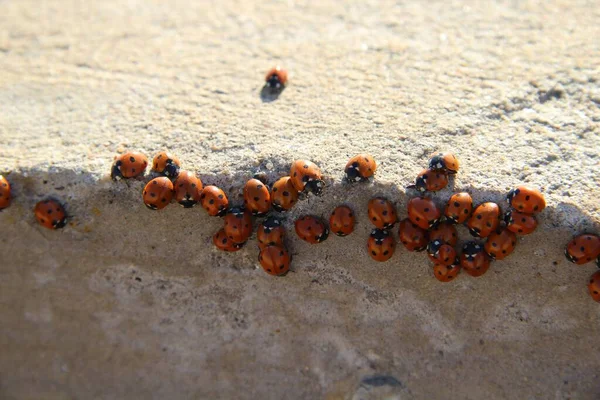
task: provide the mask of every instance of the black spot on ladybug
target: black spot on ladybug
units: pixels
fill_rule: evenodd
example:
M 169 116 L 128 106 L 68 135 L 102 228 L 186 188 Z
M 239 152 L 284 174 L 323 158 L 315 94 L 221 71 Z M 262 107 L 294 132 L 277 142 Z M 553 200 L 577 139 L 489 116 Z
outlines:
M 135 158 L 132 156 L 128 159 L 130 159 L 130 162 L 135 162 Z
M 210 205 L 214 204 L 214 199 L 210 199 L 209 202 L 209 204 L 212 204 Z
M 223 238 L 222 240 L 222 244 L 226 244 L 227 242 L 227 238 Z
M 276 188 L 275 186 L 273 189 L 273 192 L 277 192 L 278 190 L 277 186 Z
M 223 199 L 224 198 L 223 194 L 219 194 L 218 197 L 219 199 Z
M 263 185 L 257 185 L 256 189 L 257 188 L 258 189 L 262 189 Z
M 388 212 L 387 209 L 385 212 L 384 210 L 382 214 L 385 216 L 387 216 Z
M 156 197 L 156 194 L 154 193 L 150 193 L 151 198 L 152 197 Z

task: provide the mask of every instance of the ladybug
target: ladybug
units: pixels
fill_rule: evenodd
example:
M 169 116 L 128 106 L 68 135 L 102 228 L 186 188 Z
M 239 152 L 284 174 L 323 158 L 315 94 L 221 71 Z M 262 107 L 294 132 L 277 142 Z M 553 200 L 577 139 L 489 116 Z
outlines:
M 459 169 L 459 162 L 457 158 L 451 153 L 437 153 L 430 158 L 429 163 L 429 169 L 436 170 L 445 170 L 449 174 L 456 174 Z
M 66 213 L 64 207 L 57 201 L 53 199 L 46 199 L 37 203 L 34 210 L 35 216 L 39 224 L 49 229 L 56 229 L 63 228 L 66 224 Z
M 375 197 L 370 200 L 368 204 L 368 215 L 371 222 L 379 229 L 387 229 L 392 228 L 397 221 L 397 215 L 395 207 L 391 202 L 384 198 L 380 197 Z
M 346 236 L 353 232 L 354 229 L 355 219 L 354 213 L 350 207 L 343 205 L 334 209 L 330 217 L 329 221 L 329 225 L 332 232 L 339 236 Z
M 252 212 L 253 215 L 263 215 L 268 212 L 271 207 L 271 196 L 268 187 L 258 179 L 253 178 L 253 179 L 248 180 L 244 188 L 244 195 L 245 207 Z
M 0 211 L 10 206 L 11 200 L 11 188 L 10 184 L 6 178 L 2 175 L 0 175 Z
M 520 212 L 527 214 L 532 214 L 540 212 L 546 207 L 545 199 L 541 192 L 537 189 L 526 186 L 518 186 L 517 188 L 510 190 L 507 196 L 507 202 L 515 209 Z
M 460 258 L 460 265 L 465 271 L 465 272 L 474 277 L 478 277 L 486 273 L 490 265 L 490 259 L 484 250 L 484 247 L 481 243 L 472 241 L 465 244 Z
M 145 187 L 143 191 L 143 199 L 144 203 L 149 209 L 156 210 L 162 209 L 171 203 L 173 195 L 173 184 L 167 177 L 157 177 L 159 178 L 152 179 Z
M 162 151 L 155 156 L 153 160 L 153 166 L 152 168 L 154 171 L 170 178 L 175 178 L 179 173 L 180 166 L 180 162 L 178 158 L 164 151 Z
M 588 290 L 590 295 L 596 302 L 600 302 L 600 271 L 598 271 L 591 275 L 588 285 Z
M 317 165 L 309 161 L 303 160 L 297 160 L 293 162 L 290 172 L 291 181 L 296 190 L 299 192 L 307 191 L 312 192 L 316 195 L 320 195 L 326 183 L 322 179 L 321 173 Z
M 215 186 L 206 186 L 202 191 L 200 197 L 200 201 L 203 208 L 207 211 L 210 216 L 223 216 L 227 211 L 229 204 L 228 199 L 223 190 Z
M 228 238 L 223 228 L 213 235 L 213 243 L 219 250 L 230 252 L 234 252 L 240 250 L 246 243 L 235 243 Z
M 192 173 L 188 171 L 181 171 L 174 183 L 175 199 L 179 204 L 185 208 L 190 208 L 197 204 L 200 200 L 201 193 L 203 189 L 203 185 L 200 179 Z
M 435 240 L 439 240 L 451 246 L 455 246 L 458 240 L 458 236 L 457 231 L 454 225 L 447 223 L 440 223 L 429 232 L 429 237 L 431 241 Z
M 499 206 L 495 203 L 491 202 L 486 202 L 477 207 L 467 222 L 467 226 L 471 234 L 476 237 L 485 238 L 498 228 L 499 224 L 500 210 Z
M 435 264 L 433 269 L 434 277 L 438 280 L 442 282 L 449 282 L 453 280 L 459 273 L 461 268 L 459 259 L 457 256 L 455 260 L 451 265 L 447 266 L 442 264 Z
M 599 257 L 600 255 L 600 236 L 593 234 L 582 234 L 570 240 L 565 249 L 565 257 L 571 262 L 579 265 L 587 263 Z
M 423 229 L 416 225 L 407 218 L 406 218 L 399 222 L 398 240 L 405 246 L 407 250 L 420 252 L 426 249 L 429 240 L 428 233 L 425 229 Z
M 457 257 L 456 251 L 451 245 L 447 244 L 440 240 L 433 240 L 428 244 L 427 249 L 429 258 L 436 264 L 450 265 L 454 262 Z
M 445 188 L 448 184 L 448 175 L 445 170 L 439 170 L 425 169 L 419 173 L 415 181 L 415 184 L 407 187 L 409 188 L 413 188 L 420 192 L 430 191 L 433 192 L 441 190 Z
M 418 197 L 414 197 L 408 203 L 408 217 L 413 223 L 423 229 L 428 229 L 434 227 L 439 221 L 441 214 L 434 202 L 430 198 Z
M 298 199 L 298 192 L 293 185 L 290 176 L 286 176 L 279 179 L 274 183 L 272 188 L 271 197 L 272 205 L 273 209 L 279 212 L 283 212 L 288 210 L 292 208 L 296 203 Z
M 257 231 L 257 235 L 258 245 L 261 250 L 270 245 L 274 245 L 282 247 L 284 246 L 285 230 L 282 225 L 280 220 L 272 216 L 270 216 L 262 222 L 259 226 Z
M 367 247 L 369 254 L 374 261 L 384 262 L 388 260 L 393 256 L 395 249 L 395 241 L 393 237 L 389 231 L 381 229 L 373 229 L 370 235 L 368 240 Z
M 242 207 L 232 207 L 227 212 L 224 218 L 224 229 L 227 237 L 235 243 L 243 243 L 247 241 L 252 232 L 252 217 L 250 211 L 246 210 Z
M 111 171 L 111 178 L 116 181 L 123 178 L 127 179 L 136 177 L 143 174 L 148 164 L 148 159 L 144 154 L 137 152 L 128 152 L 119 156 L 118 156 L 113 164 Z
M 450 197 L 446 206 L 445 211 L 445 215 L 447 219 L 457 224 L 461 224 L 465 222 L 470 216 L 473 210 L 473 201 L 469 193 L 461 192 L 462 193 L 457 193 Z
M 272 89 L 278 90 L 282 89 L 287 83 L 287 71 L 279 66 L 276 66 L 268 71 L 265 77 L 266 86 Z
M 309 243 L 314 244 L 320 243 L 326 240 L 329 234 L 329 229 L 323 221 L 316 217 L 312 216 L 303 216 L 295 221 L 295 230 L 298 236 L 305 241 Z
M 512 232 L 522 235 L 526 235 L 532 233 L 537 227 L 538 223 L 535 216 L 522 213 L 515 210 L 508 210 L 504 216 L 504 220 L 506 224 L 506 228 Z
M 487 240 L 484 246 L 486 252 L 492 260 L 502 260 L 513 252 L 516 246 L 516 234 L 507 229 L 499 229 L 488 236 Z
M 271 275 L 275 275 L 278 276 L 286 274 L 289 270 L 291 258 L 287 250 L 281 246 L 270 245 L 261 250 L 258 259 L 264 271 Z
M 375 174 L 377 168 L 376 163 L 374 159 L 371 155 L 367 154 L 359 154 L 349 160 L 345 168 L 346 180 L 349 182 L 366 181 Z

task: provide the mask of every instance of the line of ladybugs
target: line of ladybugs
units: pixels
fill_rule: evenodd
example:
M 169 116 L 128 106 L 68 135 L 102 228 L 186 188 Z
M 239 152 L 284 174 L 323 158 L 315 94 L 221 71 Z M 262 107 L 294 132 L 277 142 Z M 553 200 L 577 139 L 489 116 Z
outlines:
M 452 281 L 463 268 L 470 276 L 481 277 L 489 268 L 491 261 L 503 259 L 513 251 L 516 245 L 516 235 L 528 235 L 538 227 L 535 215 L 545 208 L 544 196 L 537 190 L 522 185 L 508 192 L 507 201 L 512 208 L 503 215 L 496 203 L 486 202 L 473 209 L 473 201 L 468 193 L 456 193 L 448 200 L 443 214 L 432 200 L 422 194 L 438 191 L 446 187 L 450 176 L 459 171 L 459 160 L 451 153 L 439 153 L 430 159 L 428 168 L 419 173 L 414 184 L 408 187 L 422 193 L 408 202 L 408 217 L 399 222 L 399 241 L 410 251 L 426 251 L 434 264 L 434 277 L 443 282 Z M 209 215 L 223 217 L 225 226 L 213 236 L 213 244 L 222 251 L 237 251 L 243 247 L 252 233 L 252 216 L 265 216 L 271 208 L 280 213 L 292 208 L 302 192 L 320 195 L 325 185 L 318 167 L 312 162 L 297 159 L 291 166 L 290 175 L 279 179 L 269 188 L 264 179 L 254 178 L 247 182 L 244 189 L 244 206 L 230 207 L 226 194 L 216 186 L 203 186 L 201 180 L 189 171 L 180 171 L 180 161 L 166 152 L 161 152 L 153 158 L 152 170 L 160 176 L 149 181 L 143 191 L 143 201 L 149 209 L 158 210 L 170 204 L 173 198 L 186 209 L 200 203 Z M 369 254 L 375 261 L 387 261 L 394 255 L 396 243 L 390 231 L 398 220 L 395 206 L 386 199 L 378 197 L 369 200 L 368 215 L 375 228 L 370 234 L 367 244 Z M 258 227 L 259 262 L 265 271 L 272 275 L 283 275 L 289 270 L 290 256 L 284 244 L 285 231 L 280 220 L 269 215 Z M 592 234 L 582 234 L 570 241 L 565 248 L 566 259 L 578 265 L 595 260 L 600 268 L 600 236 Z M 133 178 L 143 175 L 148 165 L 146 156 L 137 152 L 129 152 L 116 158 L 110 176 L 115 180 Z M 48 198 L 37 203 L 34 210 L 37 221 L 46 228 L 56 229 L 64 227 L 67 217 L 64 207 L 56 199 Z M 309 215 L 298 218 L 295 223 L 296 234 L 303 240 L 315 244 L 327 240 L 330 228 L 319 218 Z M 373 156 L 361 154 L 350 159 L 345 168 L 346 181 L 350 183 L 368 180 L 374 176 L 377 167 Z M 344 204 L 334 209 L 329 219 L 329 225 L 336 235 L 345 236 L 353 232 L 355 221 L 354 211 Z M 280 92 L 287 83 L 287 72 L 278 66 L 269 71 L 265 78 L 265 87 L 273 92 Z M 465 224 L 473 236 L 488 239 L 483 243 L 473 240 L 465 244 L 459 257 L 454 247 L 458 240 L 455 224 Z M 10 205 L 11 199 L 10 183 L 0 174 L 0 211 Z M 588 290 L 593 299 L 600 302 L 600 270 L 589 279 Z

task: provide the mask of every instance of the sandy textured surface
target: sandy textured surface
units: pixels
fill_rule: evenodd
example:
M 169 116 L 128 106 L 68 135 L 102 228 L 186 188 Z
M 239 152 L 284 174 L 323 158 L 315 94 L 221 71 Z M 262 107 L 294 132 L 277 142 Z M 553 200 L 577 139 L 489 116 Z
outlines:
M 572 266 L 562 256 L 562 248 L 575 232 L 600 230 L 600 40 L 600 7 L 596 1 L 461 2 L 457 1 L 358 1 L 216 2 L 110 0 L 97 2 L 0 0 L 0 169 L 14 185 L 14 205 L 0 215 L 0 398 L 5 399 L 545 399 L 597 399 L 600 395 L 600 305 L 590 300 L 585 285 L 595 266 Z M 257 269 L 255 241 L 234 255 L 215 251 L 209 241 L 222 222 L 199 209 L 186 210 L 174 205 L 160 212 L 147 211 L 140 199 L 144 180 L 114 183 L 107 179 L 113 156 L 128 149 L 152 153 L 168 148 L 207 183 L 220 185 L 238 202 L 244 181 L 262 169 L 273 179 L 286 174 L 292 160 L 305 157 L 321 165 L 329 185 L 322 198 L 309 197 L 287 216 L 287 225 L 304 212 L 327 216 L 338 203 L 351 204 L 358 216 L 357 232 L 346 238 L 334 237 L 313 247 L 290 235 L 288 246 L 294 257 L 292 274 L 276 279 Z M 425 255 L 399 250 L 389 263 L 377 264 L 366 255 L 365 244 L 371 226 L 365 215 L 368 197 L 381 194 L 394 200 L 402 217 L 406 216 L 406 186 L 436 150 L 454 150 L 464 164 L 451 189 L 470 191 L 476 201 L 501 201 L 508 189 L 523 181 L 541 188 L 549 201 L 537 232 L 519 240 L 515 254 L 476 280 L 463 273 L 451 284 L 437 283 Z M 65 200 L 72 221 L 63 231 L 51 232 L 34 224 L 32 206 L 46 194 Z M 364 150 L 373 154 L 380 165 L 375 183 L 350 188 L 340 183 L 347 158 Z M 264 72 L 277 62 L 290 70 L 290 86 L 274 102 L 260 97 Z M 449 188 L 434 197 L 441 205 L 453 192 Z

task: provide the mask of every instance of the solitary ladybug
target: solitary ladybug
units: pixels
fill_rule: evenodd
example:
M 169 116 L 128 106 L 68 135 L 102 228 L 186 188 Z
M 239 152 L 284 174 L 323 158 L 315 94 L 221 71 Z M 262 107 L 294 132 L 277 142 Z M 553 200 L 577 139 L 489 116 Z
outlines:
M 221 216 L 225 215 L 229 206 L 229 201 L 223 190 L 218 187 L 214 186 L 206 186 L 201 193 L 200 197 L 200 201 L 203 208 L 207 211 L 210 216 Z
M 545 198 L 539 190 L 526 186 L 518 186 L 518 187 L 509 191 L 507 198 L 507 202 L 515 209 L 520 212 L 527 214 L 533 214 L 541 212 L 546 206 Z
M 223 228 L 213 235 L 213 244 L 219 249 L 223 251 L 230 252 L 234 252 L 240 250 L 246 243 L 235 243 L 230 239 L 227 236 Z
M 382 197 L 375 197 L 370 200 L 368 204 L 368 216 L 370 221 L 379 229 L 390 229 L 397 221 L 397 216 L 396 209 L 393 203 Z
M 291 179 L 288 175 L 277 180 L 273 185 L 271 193 L 271 204 L 274 210 L 281 212 L 287 211 L 293 207 L 298 201 L 298 192 L 292 183 Z
M 175 199 L 183 208 L 190 208 L 197 204 L 200 200 L 201 193 L 203 189 L 203 185 L 201 181 L 194 173 L 187 171 L 181 171 L 174 183 L 173 183 L 175 194 Z
M 303 216 L 295 221 L 295 230 L 298 236 L 305 241 L 309 243 L 314 244 L 320 243 L 326 240 L 329 234 L 329 229 L 325 223 L 320 219 L 316 217 L 312 216 Z
M 271 207 L 271 195 L 267 186 L 260 180 L 253 178 L 247 182 L 244 188 L 244 195 L 245 207 L 252 212 L 253 215 L 263 215 L 267 213 Z
M 128 152 L 119 156 L 118 156 L 113 164 L 111 171 L 111 178 L 114 180 L 133 178 L 143 174 L 148 164 L 148 159 L 144 154 L 137 152 Z
M 179 173 L 180 167 L 180 162 L 178 158 L 171 154 L 165 151 L 161 151 L 154 157 L 153 161 L 153 165 L 152 169 L 156 172 L 173 179 L 176 178 Z
M 376 163 L 374 159 L 371 155 L 367 154 L 359 154 L 349 160 L 345 168 L 346 180 L 349 182 L 366 181 L 375 174 L 377 168 Z
M 291 258 L 287 250 L 281 246 L 269 245 L 261 250 L 258 259 L 264 271 L 271 275 L 283 275 L 289 271 L 289 269 Z
M 398 240 L 404 245 L 407 250 L 419 252 L 425 250 L 427 246 L 429 239 L 427 230 L 423 229 L 411 222 L 409 218 L 405 218 L 404 220 L 400 221 L 399 225 L 398 236 Z
M 270 245 L 274 245 L 282 247 L 284 246 L 285 230 L 280 220 L 272 216 L 270 216 L 261 223 L 260 223 L 257 231 L 257 235 L 258 245 L 261 250 Z
M 414 197 L 408 203 L 408 217 L 414 224 L 424 229 L 428 229 L 434 227 L 439 221 L 441 214 L 434 202 L 430 198 L 420 197 Z
M 287 71 L 279 66 L 276 66 L 268 71 L 265 77 L 266 86 L 274 90 L 282 90 L 287 83 L 288 77 Z
M 10 205 L 11 201 L 11 188 L 10 184 L 6 178 L 2 175 L 0 175 L 0 211 L 6 208 Z
M 389 231 L 381 229 L 374 229 L 371 233 L 368 240 L 367 247 L 369 254 L 375 261 L 384 262 L 388 260 L 393 256 L 395 249 L 395 241 L 393 237 Z
M 593 234 L 581 234 L 571 240 L 567 245 L 565 249 L 565 257 L 571 262 L 579 265 L 587 263 L 592 261 L 600 256 L 600 236 Z
M 407 187 L 412 188 L 420 192 L 430 191 L 433 192 L 441 190 L 445 188 L 448 184 L 448 173 L 444 170 L 439 170 L 425 169 L 419 173 L 415 181 L 415 184 Z
M 429 164 L 429 168 L 433 170 L 444 170 L 450 174 L 456 174 L 459 169 L 459 162 L 457 158 L 451 153 L 438 153 L 434 155 L 430 158 Z
M 473 201 L 469 193 L 461 192 L 462 193 L 457 193 L 451 196 L 447 203 L 445 210 L 445 214 L 446 218 L 456 224 L 461 224 L 465 222 L 470 216 L 473 210 Z
M 290 171 L 291 182 L 298 192 L 305 192 L 303 191 L 311 192 L 318 196 L 322 193 L 325 183 L 322 179 L 321 172 L 317 165 L 309 161 L 303 160 L 295 160 L 292 165 Z
M 64 227 L 66 224 L 66 213 L 64 207 L 57 201 L 53 199 L 46 199 L 37 203 L 34 210 L 35 216 L 40 225 L 49 229 L 58 229 Z
M 169 205 L 173 197 L 173 184 L 167 177 L 157 177 L 159 178 L 152 179 L 145 187 L 143 191 L 143 198 L 144 204 L 150 209 L 155 210 L 159 210 Z
M 330 228 L 332 232 L 339 236 L 346 236 L 353 232 L 354 228 L 355 220 L 355 216 L 353 211 L 349 206 L 342 205 L 334 209 L 330 217 L 329 222 Z

